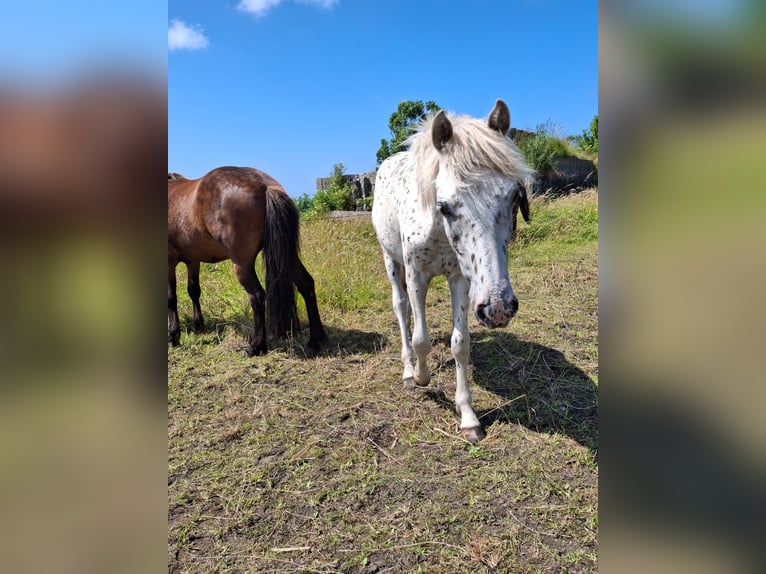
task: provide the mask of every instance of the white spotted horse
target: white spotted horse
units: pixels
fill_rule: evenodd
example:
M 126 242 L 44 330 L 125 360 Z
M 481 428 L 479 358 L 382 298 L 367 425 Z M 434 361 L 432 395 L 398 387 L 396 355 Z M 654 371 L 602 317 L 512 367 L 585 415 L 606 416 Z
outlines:
M 507 134 L 510 127 L 510 111 L 502 99 L 497 101 L 486 121 L 463 116 L 448 115 L 442 110 L 425 120 L 418 131 L 407 140 L 408 150 L 386 158 L 377 172 L 372 219 L 383 252 L 386 271 L 392 287 L 394 311 L 398 319 L 402 343 L 403 378 L 405 390 L 428 385 L 431 378 L 426 362 L 431 346 L 425 319 L 426 294 L 431 278 L 441 275 L 447 276 L 452 302 L 453 328 L 450 345 L 456 364 L 456 385 L 455 404 L 463 436 L 473 444 L 486 436 L 472 407 L 467 375 L 470 347 L 467 313 L 469 306 L 480 323 L 490 328 L 505 327 L 518 310 L 519 304 L 509 279 L 507 247 L 515 231 L 515 217 L 518 209 L 529 222 L 529 206 L 525 186 L 535 174 Z M 410 313 L 414 319 L 414 330 L 410 337 Z

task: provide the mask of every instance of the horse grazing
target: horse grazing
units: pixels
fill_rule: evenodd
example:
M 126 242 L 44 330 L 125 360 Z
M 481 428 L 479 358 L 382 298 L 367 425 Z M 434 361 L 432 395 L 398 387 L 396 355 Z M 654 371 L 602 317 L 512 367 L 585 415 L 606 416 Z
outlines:
M 248 356 L 266 353 L 266 309 L 268 309 L 268 326 L 272 335 L 284 337 L 298 324 L 293 283 L 305 301 L 310 327 L 310 338 L 306 348 L 310 355 L 316 353 L 326 336 L 318 310 L 313 279 L 299 259 L 299 214 L 292 200 L 278 182 L 262 171 L 245 167 L 220 167 L 195 180 L 190 180 L 177 173 L 168 173 L 168 304 L 171 345 L 176 346 L 180 341 L 180 328 L 177 309 L 175 268 L 179 262 L 186 263 L 188 271 L 188 292 L 193 305 L 193 331 L 198 332 L 205 328 L 199 302 L 200 294 L 199 271 L 201 262 L 212 263 L 231 259 L 239 282 L 247 292 L 253 312 L 254 322 L 253 335 L 246 350 Z M 257 255 L 263 249 L 266 269 L 266 290 L 261 286 L 254 267 Z
M 469 358 L 468 304 L 481 324 L 491 328 L 505 327 L 518 309 L 518 300 L 512 289 L 508 273 L 507 245 L 515 230 L 515 214 L 520 209 L 525 220 L 529 222 L 529 206 L 524 185 L 534 174 L 515 145 L 507 136 L 510 125 L 510 111 L 502 99 L 497 101 L 486 122 L 468 117 L 447 116 L 443 110 L 423 122 L 419 131 L 407 140 L 410 150 L 388 157 L 378 169 L 371 219 L 383 252 L 386 271 L 393 291 L 393 307 L 399 323 L 402 342 L 403 379 L 405 390 L 428 385 L 430 377 L 426 362 L 431 346 L 425 319 L 426 294 L 431 279 L 439 274 L 447 277 L 452 300 L 453 328 L 451 348 L 456 364 L 457 382 L 454 407 L 461 418 L 460 428 L 465 438 L 474 444 L 484 438 L 484 431 L 472 407 L 466 369 Z M 414 331 L 410 339 L 410 311 L 414 317 Z

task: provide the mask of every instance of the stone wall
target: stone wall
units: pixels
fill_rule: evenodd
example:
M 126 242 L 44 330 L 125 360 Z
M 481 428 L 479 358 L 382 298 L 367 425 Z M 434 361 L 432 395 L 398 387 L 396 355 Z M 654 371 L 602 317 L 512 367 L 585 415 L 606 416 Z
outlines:
M 538 176 L 529 192 L 533 195 L 547 194 L 551 195 L 564 194 L 598 186 L 598 173 L 595 164 L 589 160 L 566 157 L 554 158 L 552 168 L 546 175 Z
M 350 184 L 354 186 L 354 199 L 360 199 L 372 197 L 374 190 L 376 171 L 358 174 L 345 174 L 343 177 L 344 184 Z M 329 177 L 316 179 L 316 191 L 325 191 L 332 183 L 333 178 Z

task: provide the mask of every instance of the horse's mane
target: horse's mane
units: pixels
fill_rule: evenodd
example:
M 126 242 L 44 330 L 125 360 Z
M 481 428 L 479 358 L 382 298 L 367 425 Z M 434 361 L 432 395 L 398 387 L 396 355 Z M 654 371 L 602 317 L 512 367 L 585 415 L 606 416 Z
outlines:
M 489 127 L 485 121 L 466 116 L 456 116 L 449 113 L 448 118 L 452 124 L 453 135 L 440 151 L 435 148 L 431 135 L 433 114 L 422 121 L 417 132 L 408 138 L 405 143 L 410 146 L 410 151 L 416 167 L 415 171 L 416 183 L 419 191 L 422 209 L 429 211 L 434 208 L 436 197 L 436 178 L 438 174 L 441 159 L 458 184 L 467 186 L 483 175 L 484 170 L 488 169 L 508 178 L 515 179 L 522 184 L 529 181 L 536 172 L 528 166 L 516 144 L 508 137 Z
M 181 180 L 186 180 L 187 178 L 181 174 L 180 173 L 172 172 L 168 172 L 168 181 Z

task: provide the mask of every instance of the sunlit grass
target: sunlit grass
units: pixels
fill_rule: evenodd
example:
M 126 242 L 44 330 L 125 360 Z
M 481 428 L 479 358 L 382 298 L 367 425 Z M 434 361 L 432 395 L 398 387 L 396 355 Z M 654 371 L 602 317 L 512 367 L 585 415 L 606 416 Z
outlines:
M 308 336 L 306 327 L 290 341 L 269 340 L 270 354 L 248 360 L 240 356 L 252 323 L 246 297 L 227 262 L 202 268 L 203 309 L 210 325 L 202 335 L 189 334 L 191 307 L 179 279 L 179 306 L 183 327 L 181 346 L 168 351 L 169 517 L 169 566 L 188 572 L 295 571 L 360 572 L 390 569 L 406 572 L 597 571 L 598 352 L 597 341 L 597 192 L 550 200 L 533 200 L 531 224 L 520 223 L 518 242 L 510 248 L 509 273 L 522 306 L 508 329 L 490 331 L 471 319 L 472 348 L 471 383 L 475 408 L 487 431 L 487 438 L 474 447 L 463 442 L 453 410 L 454 366 L 450 350 L 451 316 L 446 280 L 434 279 L 427 300 L 428 324 L 434 348 L 428 364 L 433 374 L 430 387 L 407 393 L 402 390 L 399 334 L 379 246 L 370 221 L 315 220 L 302 224 L 302 259 L 315 280 L 319 307 L 330 338 L 317 358 L 307 359 L 301 349 Z

